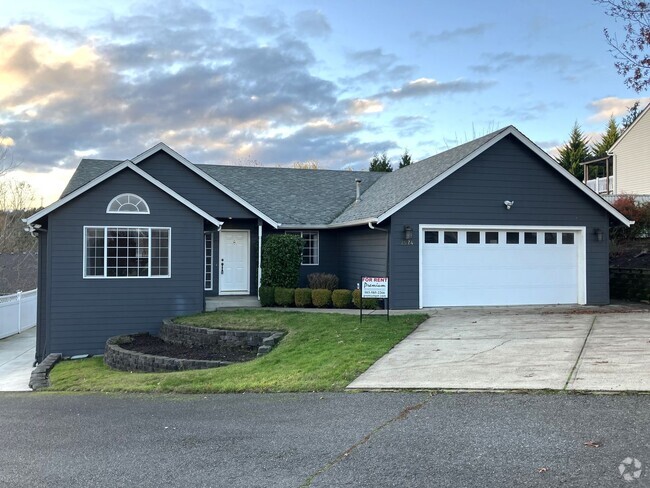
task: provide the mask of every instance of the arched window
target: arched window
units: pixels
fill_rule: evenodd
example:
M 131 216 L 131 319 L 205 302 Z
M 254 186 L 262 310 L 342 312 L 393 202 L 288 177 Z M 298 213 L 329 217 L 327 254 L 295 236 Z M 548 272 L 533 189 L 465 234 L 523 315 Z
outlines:
M 112 199 L 107 208 L 107 213 L 137 213 L 148 214 L 150 213 L 149 208 L 144 199 L 135 194 L 125 193 L 126 194 L 121 194 Z

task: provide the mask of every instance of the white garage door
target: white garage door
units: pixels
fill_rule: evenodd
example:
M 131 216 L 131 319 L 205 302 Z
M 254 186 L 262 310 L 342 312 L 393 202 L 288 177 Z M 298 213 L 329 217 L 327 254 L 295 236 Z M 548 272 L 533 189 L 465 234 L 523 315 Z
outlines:
M 584 273 L 583 231 L 579 229 L 486 229 L 430 228 L 422 227 L 421 232 L 421 307 L 450 306 L 555 304 L 584 303 L 583 291 Z

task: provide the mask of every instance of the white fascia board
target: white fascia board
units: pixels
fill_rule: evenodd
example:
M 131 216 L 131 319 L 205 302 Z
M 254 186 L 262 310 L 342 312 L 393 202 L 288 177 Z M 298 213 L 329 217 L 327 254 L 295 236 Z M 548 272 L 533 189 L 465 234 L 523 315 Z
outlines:
M 216 226 L 221 227 L 223 223 L 189 201 L 135 165 L 131 161 L 127 160 L 108 171 L 67 195 L 61 199 L 26 219 L 26 224 L 31 224 L 89 190 L 116 174 L 128 168 L 161 190 Z
M 178 153 L 162 142 L 159 143 L 132 159 L 133 163 L 137 165 L 143 160 L 161 150 L 181 163 L 193 172 L 218 189 L 276 229 L 279 227 L 279 223 L 275 221 L 246 201 L 209 175 Z
M 619 144 L 622 140 L 636 125 L 650 110 L 650 102 L 637 117 L 631 125 L 627 127 L 612 146 L 607 152 L 607 154 L 612 155 L 614 150 Z
M 586 195 L 628 227 L 633 223 L 607 202 L 590 189 L 565 169 L 556 161 L 513 126 L 509 126 L 500 134 L 490 140 L 453 166 L 390 209 L 377 217 L 377 223 L 380 223 L 402 208 L 407 205 L 453 173 L 461 168 L 482 153 L 507 136 L 511 134 L 546 162 Z
M 316 224 L 312 225 L 306 224 L 279 224 L 277 228 L 287 230 L 316 230 L 325 229 L 323 230 L 349 227 L 353 227 L 362 225 L 366 225 L 369 223 L 377 223 L 377 218 L 371 218 L 369 219 L 365 219 L 352 221 L 343 223 L 331 224 Z

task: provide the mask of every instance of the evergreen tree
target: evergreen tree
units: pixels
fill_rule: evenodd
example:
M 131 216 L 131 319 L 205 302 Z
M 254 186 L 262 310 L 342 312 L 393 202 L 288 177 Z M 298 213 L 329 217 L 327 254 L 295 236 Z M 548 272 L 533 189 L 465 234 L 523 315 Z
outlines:
M 559 155 L 558 162 L 566 169 L 577 178 L 582 180 L 584 172 L 581 163 L 590 158 L 591 154 L 586 137 L 583 134 L 577 122 L 576 121 L 571 132 L 569 140 L 563 147 L 559 149 Z
M 639 108 L 640 102 L 636 101 L 632 106 L 626 108 L 629 110 L 622 120 L 622 126 L 623 130 L 627 129 L 636 119 L 640 114 Z
M 402 168 L 408 166 L 412 164 L 412 158 L 407 149 L 405 149 L 404 153 L 401 157 L 399 164 L 399 168 Z
M 369 171 L 380 172 L 392 172 L 393 170 L 390 160 L 385 152 L 380 155 L 375 154 L 371 160 L 369 168 Z
M 608 122 L 606 132 L 598 143 L 594 144 L 593 149 L 593 156 L 598 158 L 607 156 L 607 152 L 612 146 L 616 141 L 620 135 L 619 130 L 614 117 L 611 116 Z

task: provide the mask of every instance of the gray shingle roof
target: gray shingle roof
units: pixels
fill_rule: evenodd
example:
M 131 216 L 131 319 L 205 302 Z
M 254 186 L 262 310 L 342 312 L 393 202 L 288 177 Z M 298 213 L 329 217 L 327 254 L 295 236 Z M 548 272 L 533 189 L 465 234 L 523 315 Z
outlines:
M 72 176 L 62 193 L 61 198 L 77 189 L 124 161 L 110 160 L 86 159 L 82 159 L 79 164 L 75 172 Z
M 219 165 L 196 165 L 201 169 L 246 201 L 278 223 L 296 225 L 327 225 L 356 200 L 356 179 L 361 179 L 361 191 L 365 192 L 384 175 L 380 173 L 353 171 L 319 170 L 283 168 L 225 166 Z
M 351 205 L 334 220 L 332 224 L 341 224 L 353 221 L 378 217 L 436 178 L 507 129 L 506 127 L 413 164 L 392 173 L 387 173 L 365 193 L 358 204 Z
M 196 166 L 250 204 L 280 224 L 289 225 L 320 225 L 337 224 L 342 225 L 356 221 L 377 218 L 461 161 L 507 129 L 504 128 L 403 168 L 390 173 L 347 171 L 213 165 L 200 164 Z M 68 194 L 122 162 L 114 160 L 83 159 L 63 192 L 62 197 Z M 356 192 L 355 179 L 361 179 L 361 202 L 355 202 Z

